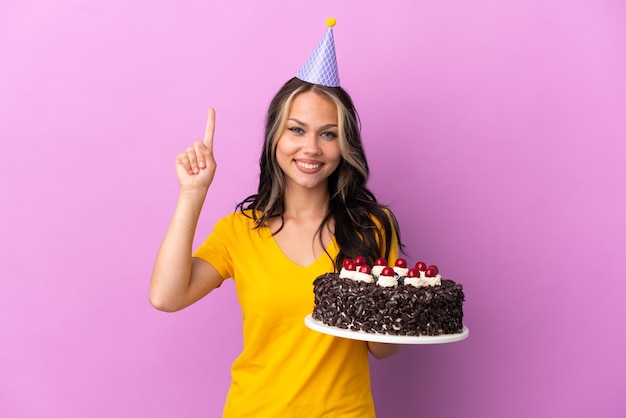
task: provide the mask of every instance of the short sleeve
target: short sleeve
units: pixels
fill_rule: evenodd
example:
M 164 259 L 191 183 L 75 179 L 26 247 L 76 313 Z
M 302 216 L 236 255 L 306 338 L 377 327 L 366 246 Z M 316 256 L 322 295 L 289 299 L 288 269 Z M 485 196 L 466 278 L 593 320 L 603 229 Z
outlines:
M 232 238 L 236 235 L 232 220 L 233 216 L 231 215 L 220 220 L 216 223 L 212 232 L 193 254 L 193 257 L 201 259 L 205 261 L 215 268 L 222 278 L 224 279 L 233 277 L 233 263 L 229 248 L 232 244 Z

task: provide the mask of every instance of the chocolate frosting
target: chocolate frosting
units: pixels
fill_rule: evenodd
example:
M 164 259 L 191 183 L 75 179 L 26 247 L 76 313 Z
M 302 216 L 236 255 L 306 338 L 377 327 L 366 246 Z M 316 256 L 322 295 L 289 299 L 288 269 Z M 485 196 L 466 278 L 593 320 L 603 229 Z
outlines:
M 426 335 L 431 336 L 462 332 L 463 311 L 462 307 L 464 299 L 463 286 L 451 280 L 443 279 L 440 286 L 417 287 L 402 284 L 402 279 L 396 287 L 382 287 L 372 283 L 359 282 L 345 278 L 340 278 L 337 273 L 328 273 L 316 278 L 313 283 L 315 306 L 311 317 L 327 325 L 345 329 L 360 330 L 371 333 L 414 336 Z

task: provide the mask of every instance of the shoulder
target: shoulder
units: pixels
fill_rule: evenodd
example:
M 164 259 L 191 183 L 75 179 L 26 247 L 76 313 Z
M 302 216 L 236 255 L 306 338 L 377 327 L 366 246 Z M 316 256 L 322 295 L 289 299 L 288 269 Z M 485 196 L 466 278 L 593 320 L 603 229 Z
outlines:
M 241 211 L 238 210 L 225 216 L 218 221 L 215 227 L 217 229 L 244 230 L 255 229 L 256 224 L 251 210 L 247 210 Z

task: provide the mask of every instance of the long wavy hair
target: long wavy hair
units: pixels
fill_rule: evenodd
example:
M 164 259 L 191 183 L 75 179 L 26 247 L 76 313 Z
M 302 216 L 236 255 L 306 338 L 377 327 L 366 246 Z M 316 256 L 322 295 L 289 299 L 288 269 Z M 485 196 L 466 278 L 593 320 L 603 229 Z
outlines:
M 318 230 L 318 238 L 322 240 L 321 231 L 334 219 L 334 235 L 340 250 L 338 256 L 333 260 L 336 270 L 339 271 L 345 258 L 363 255 L 371 266 L 378 257 L 389 258 L 392 241 L 394 235 L 402 249 L 398 222 L 389 208 L 377 202 L 375 196 L 366 186 L 369 175 L 369 169 L 362 144 L 360 129 L 360 121 L 352 100 L 346 91 L 340 87 L 327 87 L 309 83 L 293 78 L 283 85 L 271 102 L 266 118 L 264 143 L 260 159 L 260 175 L 257 193 L 249 196 L 236 207 L 248 216 L 248 209 L 257 228 L 265 226 L 271 217 L 281 217 L 282 224 L 274 234 L 279 232 L 283 224 L 285 177 L 276 159 L 276 149 L 278 140 L 284 130 L 291 105 L 295 97 L 302 93 L 311 91 L 330 100 L 336 105 L 338 113 L 338 137 L 341 154 L 341 159 L 337 168 L 328 178 L 329 200 L 328 211 Z

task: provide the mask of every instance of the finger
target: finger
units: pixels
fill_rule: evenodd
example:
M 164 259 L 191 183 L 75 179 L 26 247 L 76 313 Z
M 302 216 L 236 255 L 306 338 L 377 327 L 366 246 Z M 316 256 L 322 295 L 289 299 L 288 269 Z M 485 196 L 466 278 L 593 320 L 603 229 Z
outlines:
M 204 140 L 204 144 L 208 149 L 211 154 L 213 151 L 213 143 L 215 124 L 215 112 L 214 108 L 209 108 L 205 130 Z
M 186 151 L 187 158 L 189 159 L 190 166 L 191 170 L 190 173 L 193 174 L 193 173 L 197 174 L 199 171 L 199 169 L 196 155 L 196 151 L 194 147 L 188 147 Z
M 193 173 L 189 159 L 186 152 L 181 152 L 183 153 L 178 154 L 176 160 L 176 164 L 181 165 L 189 174 Z
M 198 167 L 201 169 L 206 167 L 206 162 L 205 157 L 206 147 L 203 143 L 199 141 L 195 141 L 193 146 L 194 146 L 195 153 Z

